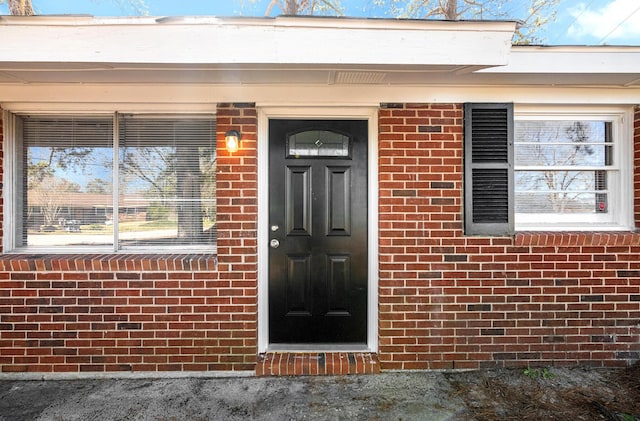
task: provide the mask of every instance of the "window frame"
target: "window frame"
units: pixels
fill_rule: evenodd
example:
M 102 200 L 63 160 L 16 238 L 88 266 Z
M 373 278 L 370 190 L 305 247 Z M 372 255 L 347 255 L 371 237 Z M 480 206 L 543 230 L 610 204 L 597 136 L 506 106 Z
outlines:
M 4 228 L 2 243 L 4 253 L 89 254 L 175 254 L 177 248 L 183 253 L 200 253 L 213 254 L 217 253 L 217 240 L 207 244 L 173 245 L 152 245 L 128 246 L 124 249 L 119 246 L 117 217 L 114 221 L 113 245 L 48 246 L 17 246 L 18 229 L 23 223 L 17 224 L 16 221 L 22 220 L 22 211 L 20 207 L 24 196 L 24 187 L 22 173 L 17 157 L 22 147 L 22 130 L 21 117 L 26 116 L 47 116 L 64 118 L 83 117 L 110 117 L 113 121 L 113 127 L 112 144 L 114 163 L 112 171 L 113 195 L 113 205 L 114 209 L 119 206 L 119 146 L 120 142 L 119 119 L 122 114 L 115 112 L 108 112 L 102 111 L 93 113 L 81 112 L 51 111 L 27 112 L 13 113 L 2 109 L 4 139 L 3 146 L 4 153 L 3 172 L 3 224 Z M 215 128 L 216 114 L 212 112 L 158 113 L 136 112 L 126 114 L 131 116 L 150 117 L 156 118 L 213 119 Z M 213 132 L 212 141 L 215 147 L 217 134 Z
M 515 231 L 627 231 L 633 229 L 633 167 L 632 163 L 633 149 L 632 129 L 630 125 L 632 121 L 632 111 L 623 107 L 536 106 L 516 106 L 514 112 L 514 128 L 518 121 L 565 121 L 569 120 L 580 121 L 599 121 L 611 123 L 611 134 L 613 149 L 612 158 L 614 163 L 607 167 L 608 207 L 612 212 L 606 217 L 599 215 L 557 215 L 544 213 L 525 216 L 526 214 L 514 212 Z M 516 172 L 533 168 L 516 164 L 514 159 L 514 180 Z M 514 148 L 517 147 L 517 139 L 514 138 Z

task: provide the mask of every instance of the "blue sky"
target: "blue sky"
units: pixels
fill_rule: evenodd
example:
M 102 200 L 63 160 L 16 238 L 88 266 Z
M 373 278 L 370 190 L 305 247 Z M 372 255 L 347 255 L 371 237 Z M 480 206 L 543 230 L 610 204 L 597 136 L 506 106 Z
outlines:
M 560 0 L 556 21 L 548 25 L 546 33 L 542 34 L 546 44 L 557 45 L 598 45 L 602 44 L 617 45 L 640 45 L 640 0 Z M 152 16 L 208 15 L 225 16 L 263 16 L 270 0 L 143 0 L 148 9 L 148 14 Z M 114 16 L 131 15 L 132 11 L 128 4 L 128 0 L 32 0 L 38 14 L 89 14 L 97 16 Z M 346 16 L 384 17 L 384 11 L 370 7 L 371 0 L 342 0 Z M 7 14 L 7 5 L 1 5 L 0 14 Z M 272 15 L 280 13 L 275 9 Z

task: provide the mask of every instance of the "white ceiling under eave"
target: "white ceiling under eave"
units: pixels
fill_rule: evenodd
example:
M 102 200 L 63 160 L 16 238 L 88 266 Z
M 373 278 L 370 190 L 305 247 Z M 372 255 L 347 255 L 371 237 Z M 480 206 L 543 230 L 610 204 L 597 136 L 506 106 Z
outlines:
M 359 85 L 392 86 L 476 85 L 487 86 L 587 86 L 640 87 L 640 71 L 610 72 L 553 71 L 510 71 L 508 66 L 473 71 L 467 66 L 439 66 L 435 68 L 424 66 L 418 70 L 392 68 L 388 66 L 334 66 L 327 68 L 316 66 L 262 66 L 258 67 L 244 66 L 149 66 L 135 65 L 118 67 L 105 65 L 89 69 L 81 67 L 52 68 L 48 63 L 32 63 L 22 66 L 3 66 L 0 62 L 0 85 L 33 84 L 190 84 L 241 85 L 245 86 L 262 85 Z M 640 53 L 635 59 L 640 60 Z

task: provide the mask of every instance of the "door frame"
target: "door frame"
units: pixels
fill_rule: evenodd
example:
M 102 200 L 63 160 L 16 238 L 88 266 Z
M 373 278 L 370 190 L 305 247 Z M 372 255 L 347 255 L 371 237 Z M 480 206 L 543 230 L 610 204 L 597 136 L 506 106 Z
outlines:
M 276 350 L 297 351 L 360 351 L 377 352 L 378 348 L 378 165 L 378 138 L 378 108 L 368 107 L 258 107 L 257 151 L 258 155 L 258 209 L 257 240 L 258 284 L 257 288 L 258 300 L 258 353 Z M 269 298 L 268 294 L 269 270 L 268 222 L 269 212 L 268 204 L 269 194 L 269 150 L 268 121 L 275 118 L 294 119 L 305 119 L 364 120 L 368 121 L 368 156 L 367 160 L 368 170 L 368 254 L 367 271 L 368 275 L 367 316 L 367 346 L 360 349 L 353 346 L 343 346 L 334 344 L 306 346 L 297 345 L 272 347 L 269 343 Z

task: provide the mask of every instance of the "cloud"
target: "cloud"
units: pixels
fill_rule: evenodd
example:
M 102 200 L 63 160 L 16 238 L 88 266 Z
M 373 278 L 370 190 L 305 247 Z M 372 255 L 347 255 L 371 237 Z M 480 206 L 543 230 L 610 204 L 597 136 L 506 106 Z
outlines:
M 640 2 L 637 0 L 612 0 L 606 5 L 598 9 L 588 9 L 584 3 L 579 4 L 574 8 L 567 10 L 575 21 L 569 28 L 567 32 L 569 36 L 574 38 L 591 37 L 595 38 L 606 43 L 618 42 L 623 41 L 628 44 L 640 45 Z

